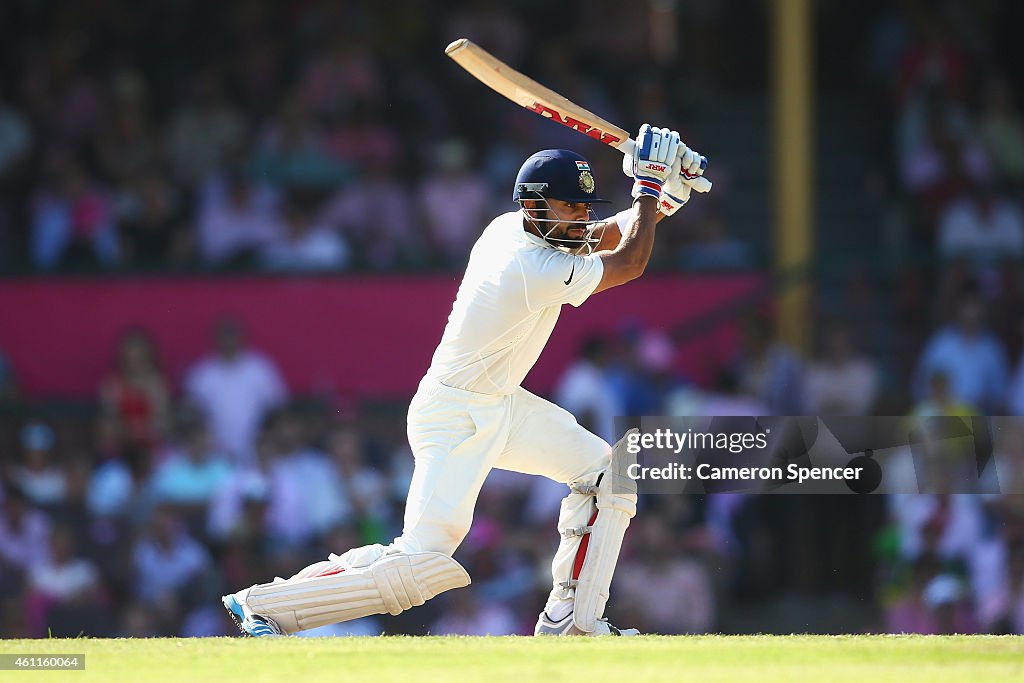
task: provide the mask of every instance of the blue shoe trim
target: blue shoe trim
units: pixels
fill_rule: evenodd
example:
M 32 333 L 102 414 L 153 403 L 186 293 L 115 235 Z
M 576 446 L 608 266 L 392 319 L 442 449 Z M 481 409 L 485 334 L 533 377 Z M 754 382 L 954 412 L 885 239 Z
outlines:
M 242 608 L 236 597 L 233 595 L 227 595 L 222 597 L 222 603 L 232 620 L 241 632 L 246 635 L 250 635 L 247 630 L 243 625 L 245 618 Z

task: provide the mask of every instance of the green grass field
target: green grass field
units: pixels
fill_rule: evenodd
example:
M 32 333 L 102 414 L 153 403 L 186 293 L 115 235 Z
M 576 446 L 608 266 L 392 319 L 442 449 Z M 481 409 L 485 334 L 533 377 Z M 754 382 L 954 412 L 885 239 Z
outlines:
M 92 681 L 110 683 L 145 681 L 306 683 L 313 681 L 365 682 L 390 681 L 581 681 L 743 681 L 753 683 L 794 680 L 879 682 L 1024 681 L 1024 637 L 960 636 L 711 636 L 689 637 L 648 636 L 636 638 L 572 639 L 429 637 L 243 639 L 239 638 L 110 640 L 0 640 L 0 653 L 86 654 L 85 671 L 1 672 L 0 681 Z

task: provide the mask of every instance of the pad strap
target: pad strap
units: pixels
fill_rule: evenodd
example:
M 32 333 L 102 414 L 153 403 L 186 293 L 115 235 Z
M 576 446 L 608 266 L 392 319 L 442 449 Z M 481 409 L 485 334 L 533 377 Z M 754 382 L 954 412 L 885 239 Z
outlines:
M 583 525 L 585 526 L 574 527 L 566 529 L 562 532 L 562 537 L 567 538 L 580 537 L 588 534 L 592 532 L 593 527 L 589 525 Z

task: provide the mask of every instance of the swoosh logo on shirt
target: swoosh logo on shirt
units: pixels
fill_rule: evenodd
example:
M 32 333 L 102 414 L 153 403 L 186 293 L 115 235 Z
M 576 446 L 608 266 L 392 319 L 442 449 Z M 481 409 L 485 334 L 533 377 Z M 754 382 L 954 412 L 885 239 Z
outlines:
M 565 285 L 569 285 L 571 282 L 574 275 L 575 265 L 575 261 L 573 261 L 572 269 L 569 278 L 563 282 Z

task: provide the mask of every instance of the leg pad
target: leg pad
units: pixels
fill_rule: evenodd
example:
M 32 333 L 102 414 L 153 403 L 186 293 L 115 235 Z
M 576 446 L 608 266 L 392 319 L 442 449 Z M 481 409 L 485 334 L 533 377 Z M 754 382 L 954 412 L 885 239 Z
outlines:
M 398 553 L 387 555 L 367 566 L 354 568 L 339 563 L 323 567 L 319 575 L 254 586 L 248 592 L 245 603 L 253 613 L 274 619 L 285 633 L 290 633 L 382 613 L 396 615 L 411 607 L 421 605 L 441 592 L 469 585 L 471 580 L 464 568 L 452 558 L 441 553 L 423 552 L 419 553 Z

